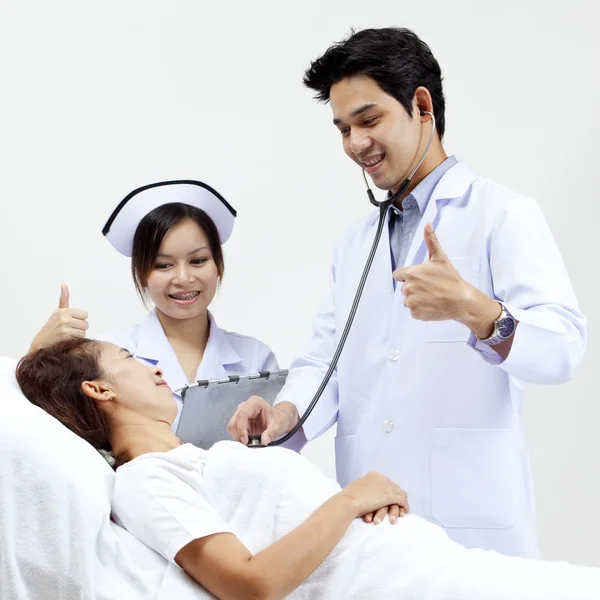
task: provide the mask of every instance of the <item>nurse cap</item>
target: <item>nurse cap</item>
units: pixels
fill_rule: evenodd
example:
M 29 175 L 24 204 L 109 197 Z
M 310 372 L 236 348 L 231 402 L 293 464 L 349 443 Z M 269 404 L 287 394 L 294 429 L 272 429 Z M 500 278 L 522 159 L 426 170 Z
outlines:
M 153 210 L 163 205 L 173 203 L 184 203 L 203 210 L 215 223 L 222 245 L 226 242 L 231 234 L 237 212 L 218 192 L 208 185 L 202 182 L 194 180 L 176 180 L 155 183 L 139 187 L 127 195 L 118 205 L 112 213 L 103 228 L 102 233 L 115 249 L 126 256 L 131 257 L 134 236 L 138 226 L 142 219 Z

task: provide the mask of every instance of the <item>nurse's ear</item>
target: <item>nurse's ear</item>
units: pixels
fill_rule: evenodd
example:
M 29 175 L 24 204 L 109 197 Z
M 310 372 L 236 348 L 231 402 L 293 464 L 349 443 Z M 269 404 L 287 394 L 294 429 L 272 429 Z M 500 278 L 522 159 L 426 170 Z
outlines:
M 93 381 L 84 381 L 81 385 L 82 392 L 88 397 L 95 401 L 102 402 L 110 402 L 116 398 L 116 393 L 109 387 L 105 384 L 95 380 Z

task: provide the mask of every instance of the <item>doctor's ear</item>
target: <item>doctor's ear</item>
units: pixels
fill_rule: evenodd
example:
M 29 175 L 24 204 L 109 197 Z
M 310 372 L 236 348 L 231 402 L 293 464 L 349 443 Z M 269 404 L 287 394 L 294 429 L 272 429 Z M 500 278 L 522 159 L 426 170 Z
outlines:
M 419 117 L 424 117 L 429 112 L 433 112 L 433 101 L 430 93 L 428 89 L 423 86 L 419 86 L 415 91 L 412 101 L 413 109 L 413 113 L 414 115 L 418 109 L 419 113 Z
M 113 400 L 116 396 L 115 392 L 105 385 L 97 381 L 84 381 L 81 385 L 82 392 L 88 397 L 95 401 L 104 402 Z

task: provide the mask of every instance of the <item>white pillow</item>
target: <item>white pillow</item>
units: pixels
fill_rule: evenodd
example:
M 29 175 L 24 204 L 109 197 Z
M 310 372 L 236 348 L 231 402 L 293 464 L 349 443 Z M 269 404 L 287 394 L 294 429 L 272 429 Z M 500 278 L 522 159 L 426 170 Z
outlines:
M 91 600 L 123 598 L 153 598 L 166 565 L 163 560 L 110 520 L 110 506 L 114 481 L 114 472 L 98 452 L 52 417 L 28 401 L 20 391 L 14 375 L 15 359 L 0 358 L 0 564 L 0 599 L 33 599 Z

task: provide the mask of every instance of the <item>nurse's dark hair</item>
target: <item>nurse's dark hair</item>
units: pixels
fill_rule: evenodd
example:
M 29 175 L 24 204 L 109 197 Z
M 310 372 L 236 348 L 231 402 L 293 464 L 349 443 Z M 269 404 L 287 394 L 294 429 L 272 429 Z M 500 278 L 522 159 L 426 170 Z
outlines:
M 108 433 L 108 424 L 103 414 L 98 408 L 95 402 L 82 391 L 82 383 L 103 377 L 100 361 L 101 346 L 99 342 L 86 338 L 70 337 L 38 350 L 23 357 L 16 368 L 16 379 L 23 393 L 30 402 L 44 410 L 73 432 L 99 450 L 111 451 Z
M 311 63 L 304 76 L 304 84 L 316 92 L 315 97 L 322 102 L 329 102 L 331 86 L 348 77 L 363 75 L 371 78 L 388 94 L 395 98 L 405 109 L 411 117 L 413 113 L 413 100 L 416 89 L 421 86 L 429 90 L 432 100 L 438 135 L 442 140 L 445 130 L 445 100 L 443 95 L 441 70 L 428 45 L 409 29 L 392 27 L 377 29 L 367 29 L 356 32 L 352 30 L 349 37 L 332 45 L 323 55 Z
M 146 215 L 139 224 L 134 236 L 132 251 L 131 269 L 135 286 L 142 300 L 147 301 L 146 289 L 149 275 L 155 267 L 157 255 L 164 237 L 173 226 L 185 219 L 191 219 L 203 230 L 207 238 L 213 259 L 217 267 L 218 273 L 222 279 L 224 272 L 224 262 L 221 242 L 216 225 L 206 212 L 196 207 L 182 203 L 170 203 L 158 207 Z

